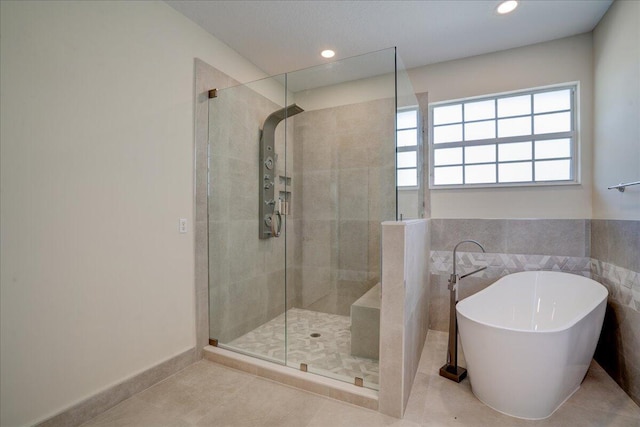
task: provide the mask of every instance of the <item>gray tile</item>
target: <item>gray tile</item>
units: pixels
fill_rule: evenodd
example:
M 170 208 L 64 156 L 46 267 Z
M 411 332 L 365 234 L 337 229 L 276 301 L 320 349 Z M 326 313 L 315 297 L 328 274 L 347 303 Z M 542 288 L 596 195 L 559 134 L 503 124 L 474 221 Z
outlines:
M 239 392 L 230 399 L 226 399 L 219 403 L 218 407 L 202 418 L 194 425 L 199 426 L 224 425 L 231 426 L 240 425 L 253 422 L 253 425 L 260 425 L 260 420 L 270 417 L 282 405 L 286 405 L 286 392 L 290 390 L 286 387 L 272 382 L 255 378 L 242 387 Z
M 607 220 L 607 239 L 609 243 L 608 258 L 607 262 L 633 271 L 640 272 L 640 221 L 620 220 Z
M 545 420 L 533 421 L 522 420 L 504 415 L 484 405 L 472 394 L 469 381 L 465 380 L 458 385 L 439 376 L 437 368 L 443 361 L 441 354 L 446 347 L 446 333 L 429 330 L 419 369 L 405 413 L 405 419 L 420 423 L 424 426 L 526 426 L 535 425 L 557 427 L 571 425 L 599 427 L 603 425 L 628 426 L 636 425 L 640 417 L 640 410 L 606 374 L 597 364 L 593 363 L 581 388 L 557 411 Z
M 640 351 L 640 313 L 630 308 L 609 299 L 601 335 L 596 351 L 595 358 L 612 378 L 634 399 L 636 403 L 640 405 L 640 363 L 637 357 Z
M 340 133 L 336 138 L 338 154 L 337 159 L 337 165 L 339 169 L 363 168 L 366 169 L 369 165 L 369 152 L 371 151 L 368 146 L 369 138 L 367 138 L 369 132 L 363 131 L 361 128 L 354 131 Z
M 365 168 L 340 170 L 338 174 L 338 212 L 340 220 L 368 220 L 368 209 L 369 199 L 368 183 L 369 171 L 365 166 Z
M 387 416 L 375 411 L 360 408 L 344 403 L 331 400 L 326 400 L 319 411 L 310 421 L 307 425 L 310 427 L 325 427 L 329 426 L 338 427 L 347 427 L 358 426 L 367 427 L 398 426 L 417 427 L 419 424 L 414 423 Z
M 334 271 L 329 267 L 317 268 L 319 267 L 304 267 L 302 270 L 302 303 L 304 307 L 309 306 L 318 300 L 326 296 L 334 289 L 335 285 Z
M 591 257 L 591 221 L 593 220 L 587 219 L 584 220 L 585 243 L 585 250 L 584 255 L 587 257 Z
M 521 425 L 529 425 L 535 423 L 536 426 L 547 427 L 583 426 L 602 427 L 600 426 L 617 427 L 637 427 L 640 419 L 637 416 L 629 417 L 619 413 L 614 410 L 599 410 L 588 407 L 575 407 L 572 403 L 573 398 L 571 398 L 551 416 L 544 420 L 532 422 L 521 421 Z
M 312 220 L 335 220 L 338 208 L 337 203 L 337 187 L 334 182 L 335 171 L 325 171 L 305 172 L 302 177 L 303 185 L 303 210 L 305 219 Z
M 521 254 L 559 255 L 564 256 L 583 257 L 587 246 L 586 239 L 585 220 L 555 219 L 518 220 L 506 220 L 507 242 L 507 248 L 506 253 Z
M 161 409 L 147 403 L 136 397 L 134 397 L 125 401 L 119 405 L 84 424 L 83 427 L 184 427 L 189 426 L 190 424 L 178 418 L 173 417 Z
M 217 384 L 205 393 L 199 388 L 193 387 L 189 384 L 178 381 L 176 377 L 172 377 L 138 394 L 136 398 L 142 400 L 162 412 L 166 417 L 183 420 L 191 423 L 199 420 L 208 413 L 224 398 L 228 398 L 231 393 L 238 390 L 229 389 L 225 390 L 215 382 L 211 382 L 210 385 Z
M 605 262 L 609 262 L 609 248 L 608 225 L 608 220 L 594 219 L 590 221 L 591 225 L 591 240 L 590 238 L 591 257 Z
M 640 409 L 620 388 L 610 376 L 606 373 L 604 369 L 594 362 L 590 367 L 586 377 L 580 388 L 572 397 L 568 402 L 577 407 L 582 408 L 587 408 L 620 415 L 640 420 Z
M 431 249 L 453 251 L 456 244 L 464 240 L 475 240 L 482 244 L 486 251 L 490 253 L 503 253 L 507 252 L 507 244 L 506 240 L 507 236 L 507 220 L 493 219 L 431 219 Z M 472 244 L 464 244 L 459 247 L 460 251 L 475 252 L 481 251 L 478 247 Z
M 430 310 L 429 328 L 438 331 L 448 331 L 449 307 L 449 292 L 447 288 L 448 284 L 446 275 L 435 275 L 431 274 L 430 305 Z
M 294 389 L 207 361 L 195 363 L 156 386 L 126 401 L 85 424 L 90 427 L 105 426 L 230 426 L 380 426 L 414 427 L 423 426 L 526 426 L 563 427 L 568 425 L 600 427 L 604 425 L 620 427 L 637 426 L 640 418 L 640 408 L 632 402 L 599 365 L 593 363 L 580 389 L 548 419 L 537 421 L 522 420 L 504 415 L 482 404 L 473 394 L 468 380 L 456 384 L 439 376 L 435 368 L 441 363 L 442 351 L 446 346 L 446 333 L 429 331 L 403 420 L 386 416 L 377 412 Z
M 339 261 L 338 265 L 340 269 L 347 270 L 356 270 L 366 272 L 368 271 L 368 235 L 369 225 L 368 221 L 362 220 L 346 220 L 339 223 L 338 238 L 339 251 L 338 253 Z

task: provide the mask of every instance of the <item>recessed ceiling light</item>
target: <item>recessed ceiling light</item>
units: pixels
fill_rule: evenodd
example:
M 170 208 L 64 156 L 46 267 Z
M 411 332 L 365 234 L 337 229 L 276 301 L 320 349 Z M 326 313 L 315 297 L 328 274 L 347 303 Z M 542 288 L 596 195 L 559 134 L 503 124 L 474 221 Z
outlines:
M 518 1 L 514 0 L 506 0 L 508 1 L 504 1 L 498 5 L 497 9 L 496 9 L 499 14 L 506 14 L 511 12 L 516 9 L 518 5 Z
M 335 56 L 335 52 L 333 50 L 327 49 L 328 50 L 324 50 L 321 52 L 321 56 L 325 58 L 331 58 Z

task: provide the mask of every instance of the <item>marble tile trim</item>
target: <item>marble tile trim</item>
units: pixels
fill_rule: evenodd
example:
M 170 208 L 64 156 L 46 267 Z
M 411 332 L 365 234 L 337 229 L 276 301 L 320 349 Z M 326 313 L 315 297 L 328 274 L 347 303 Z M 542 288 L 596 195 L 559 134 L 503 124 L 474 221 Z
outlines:
M 190 365 L 200 359 L 199 352 L 192 348 L 178 355 L 116 385 L 96 394 L 52 417 L 35 425 L 39 427 L 55 427 L 59 426 L 70 427 L 78 426 L 117 405 L 123 401 L 163 380 Z
M 457 273 L 465 274 L 485 265 L 487 269 L 477 273 L 474 277 L 490 279 L 494 279 L 517 272 L 542 270 L 563 271 L 590 277 L 591 273 L 591 259 L 587 257 L 517 254 L 468 252 L 458 252 Z M 431 254 L 431 274 L 452 274 L 452 252 L 433 250 Z
M 640 313 L 640 273 L 602 261 L 595 259 L 591 259 L 591 268 L 592 278 L 602 284 L 608 289 L 610 299 L 623 306 L 628 307 Z
M 607 287 L 610 299 L 634 310 L 640 312 L 640 273 L 599 260 L 585 257 L 552 256 L 548 255 L 504 254 L 469 252 L 460 252 L 457 266 L 460 274 L 468 273 L 481 266 L 487 266 L 488 268 L 476 274 L 476 278 L 494 279 L 517 272 L 542 270 L 561 271 L 577 274 L 592 278 Z M 452 273 L 452 251 L 431 251 L 431 274 L 448 275 Z

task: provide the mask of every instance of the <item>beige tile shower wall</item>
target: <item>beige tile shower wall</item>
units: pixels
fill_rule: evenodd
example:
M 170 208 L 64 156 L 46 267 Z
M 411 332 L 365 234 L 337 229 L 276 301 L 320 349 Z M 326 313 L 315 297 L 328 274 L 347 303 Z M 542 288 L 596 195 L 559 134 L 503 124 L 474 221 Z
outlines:
M 430 220 L 417 220 L 409 222 L 407 227 L 408 239 L 406 258 L 407 272 L 405 303 L 404 333 L 405 337 L 404 349 L 405 355 L 404 359 L 403 402 L 403 407 L 406 407 L 420 359 L 429 326 L 430 306 L 430 279 L 429 275 L 430 265 Z
M 287 225 L 287 234 L 283 233 L 280 238 L 259 239 L 258 218 L 259 132 L 267 116 L 281 107 L 247 87 L 235 87 L 230 89 L 219 91 L 217 98 L 209 103 L 210 115 L 209 135 L 210 139 L 209 202 L 209 280 L 210 336 L 225 343 L 249 331 L 285 311 L 285 235 L 295 249 L 295 220 L 293 215 Z M 284 186 L 280 181 L 280 176 L 285 177 L 285 123 L 281 121 L 276 130 L 276 152 L 280 155 L 276 167 L 276 196 Z M 293 147 L 292 133 L 290 129 L 287 141 L 287 168 L 292 171 Z M 294 271 L 289 278 L 290 291 L 286 293 L 291 303 L 295 298 Z
M 301 274 L 302 279 L 301 306 L 337 314 L 348 315 L 350 304 L 379 281 L 380 259 L 380 222 L 395 217 L 394 176 L 394 108 L 393 98 L 304 112 L 295 118 L 295 139 L 302 152 L 294 151 L 301 166 L 294 167 L 297 182 L 301 184 L 301 191 L 294 205 L 302 208 L 301 233 Z
M 382 290 L 380 336 L 380 378 L 379 409 L 382 413 L 401 418 L 407 403 L 420 358 L 422 348 L 426 337 L 429 314 L 428 257 L 428 220 L 411 220 L 398 222 L 384 222 L 382 226 Z

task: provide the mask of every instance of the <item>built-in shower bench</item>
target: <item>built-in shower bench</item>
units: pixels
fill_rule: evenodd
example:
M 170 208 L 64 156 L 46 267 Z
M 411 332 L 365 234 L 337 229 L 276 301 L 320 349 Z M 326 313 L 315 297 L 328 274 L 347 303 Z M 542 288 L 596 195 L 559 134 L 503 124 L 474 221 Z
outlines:
M 379 283 L 374 286 L 351 305 L 351 354 L 355 356 L 373 359 L 379 359 L 380 308 L 381 298 L 381 284 Z

